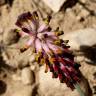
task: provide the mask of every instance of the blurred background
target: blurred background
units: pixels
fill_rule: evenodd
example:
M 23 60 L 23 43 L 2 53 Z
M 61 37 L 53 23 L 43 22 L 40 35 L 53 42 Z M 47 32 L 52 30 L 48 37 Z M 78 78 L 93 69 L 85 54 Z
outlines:
M 71 46 L 70 50 L 72 50 L 74 55 L 75 55 L 75 60 L 76 62 L 81 64 L 81 68 L 80 69 L 83 76 L 83 79 L 80 86 L 81 86 L 83 91 L 85 92 L 85 96 L 96 96 L 96 0 L 0 0 L 0 96 L 79 96 L 78 92 L 76 90 L 72 91 L 64 84 L 60 84 L 59 80 L 53 79 L 51 78 L 51 74 L 49 71 L 48 73 L 44 73 L 44 69 L 42 65 L 41 68 L 37 63 L 32 61 L 32 58 L 34 58 L 34 54 L 32 53 L 31 49 L 29 49 L 22 53 L 20 50 L 16 49 L 14 46 L 20 42 L 20 46 L 23 41 L 24 40 L 20 40 L 20 38 L 17 33 L 15 33 L 13 29 L 16 28 L 15 23 L 17 19 L 18 15 L 19 15 L 24 12 L 31 11 L 29 12 L 37 11 L 40 16 L 41 19 L 43 19 L 49 15 L 53 17 L 52 18 L 50 22 L 50 27 L 51 25 L 52 29 L 56 29 L 58 27 L 62 30 L 63 30 L 65 34 L 60 37 L 61 38 L 65 40 L 69 40 L 69 45 Z M 14 48 L 12 49 L 7 47 L 9 46 L 13 46 Z

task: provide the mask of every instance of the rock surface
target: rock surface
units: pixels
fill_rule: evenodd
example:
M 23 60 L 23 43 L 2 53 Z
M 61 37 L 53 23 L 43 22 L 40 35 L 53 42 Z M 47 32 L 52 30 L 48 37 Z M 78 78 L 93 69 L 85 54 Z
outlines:
M 19 49 L 16 49 L 16 46 L 12 46 L 11 45 L 12 49 L 10 48 L 7 50 L 5 50 L 7 51 L 2 54 L 4 59 L 8 65 L 9 65 L 15 68 L 22 68 L 28 66 L 31 61 L 32 63 L 32 59 L 30 62 L 30 57 L 32 56 L 32 52 L 31 51 L 33 50 L 29 49 L 22 53 L 21 53 Z M 17 44 L 16 43 L 16 45 L 17 45 Z
M 31 70 L 30 68 L 23 68 L 21 72 L 21 79 L 23 83 L 23 84 L 27 85 L 25 84 L 29 85 L 34 83 L 34 74 Z
M 50 24 L 53 30 L 57 27 L 59 26 L 61 31 L 62 30 L 63 30 L 67 36 L 71 35 L 69 39 L 69 37 L 65 39 L 71 40 L 71 38 L 73 38 L 72 41 L 76 42 L 71 44 L 71 47 L 72 45 L 73 49 L 76 49 L 76 46 L 78 47 L 77 49 L 80 48 L 80 44 L 85 44 L 90 41 L 90 43 L 87 43 L 90 46 L 96 42 L 96 40 L 91 40 L 93 43 L 91 45 L 90 39 L 94 39 L 90 37 L 95 34 L 92 30 L 96 30 L 92 27 L 95 27 L 96 29 L 96 15 L 92 14 L 96 11 L 96 5 L 95 0 L 80 0 L 83 4 L 81 4 L 76 0 L 60 0 L 60 2 L 64 1 L 64 10 L 63 9 L 63 8 L 59 11 L 57 12 L 57 9 L 56 10 L 57 14 L 53 12 L 43 1 L 44 0 L 10 0 L 10 1 L 13 1 L 11 8 L 8 4 L 4 4 L 1 6 L 0 7 L 0 40 L 1 42 L 2 38 L 4 39 L 2 35 L 6 34 L 9 35 L 8 38 L 6 38 L 5 43 L 10 41 L 10 39 L 13 40 L 14 42 L 14 38 L 13 38 L 15 35 L 8 33 L 7 33 L 9 29 L 13 29 L 16 28 L 15 23 L 17 19 L 18 15 L 19 15 L 24 12 L 30 11 L 31 12 L 35 10 L 38 10 L 38 13 L 42 15 L 41 17 L 45 18 L 47 15 L 51 15 L 52 17 Z M 9 49 L 11 48 L 5 48 L 4 52 L 7 51 L 7 55 L 4 55 L 2 59 L 0 55 L 0 79 L 0 80 L 4 80 L 7 85 L 7 87 L 6 91 L 3 96 L 45 96 L 54 96 L 54 94 L 57 96 L 69 96 L 78 96 L 78 94 L 76 90 L 73 92 L 68 88 L 67 88 L 65 84 L 60 84 L 58 79 L 52 79 L 50 73 L 46 74 L 44 72 L 40 67 L 39 78 L 35 78 L 38 77 L 38 72 L 39 68 L 37 68 L 36 70 L 37 65 L 39 67 L 37 63 L 36 65 L 35 62 L 33 66 L 33 62 L 34 58 L 32 56 L 32 50 L 29 50 L 29 49 L 22 53 L 21 53 L 19 49 L 16 49 L 17 48 L 15 45 L 15 49 Z M 93 74 L 96 74 L 96 63 L 92 64 L 93 63 L 86 63 L 84 54 L 83 53 L 83 57 L 78 57 L 77 59 L 80 63 L 82 65 L 80 69 L 81 71 L 88 81 L 90 85 L 93 92 L 93 96 L 95 96 L 96 90 L 95 85 L 96 87 L 96 76 Z M 29 66 L 32 71 L 34 71 L 35 75 L 34 79 L 37 80 L 32 84 L 26 85 L 28 84 L 23 84 L 21 81 L 21 76 L 16 73 L 15 72 L 13 76 L 10 72 L 9 65 L 12 67 L 14 67 L 18 69 L 14 70 L 18 72 L 19 69 L 20 73 L 24 67 L 25 68 Z M 82 36 L 82 30 L 81 33 L 76 31 L 80 29 L 83 30 L 85 28 L 91 28 L 90 36 L 86 34 L 87 32 L 84 31 L 84 36 Z M 92 49 L 91 47 L 83 51 L 89 51 L 87 50 L 91 49 L 91 53 L 89 52 L 87 52 L 89 57 L 89 54 L 93 54 L 92 61 L 94 56 L 95 57 L 96 47 L 92 46 L 94 47 Z M 36 88 L 34 90 L 34 84 L 38 84 L 36 83 L 40 82 Z M 3 1 L 1 2 L 9 1 L 9 0 L 4 0 L 0 0 L 0 2 Z M 53 1 L 57 2 L 59 0 L 51 0 L 53 3 Z M 71 34 L 77 34 L 76 37 Z M 12 46 L 14 46 L 13 42 L 12 44 L 11 42 Z M 8 75 L 4 74 L 6 73 L 10 74 Z M 87 40 L 85 43 L 84 39 L 85 40 Z M 4 73 L 3 76 L 1 73 Z M 45 0 L 46 2 L 49 0 Z M 55 3 L 56 7 L 59 7 L 56 5 Z M 12 39 L 10 37 L 11 34 Z M 9 77 L 11 77 L 10 79 L 9 81 Z M 24 45 L 24 43 L 21 44 Z M 1 93 L 0 96 L 2 96 Z M 59 9 L 61 6 L 60 4 L 60 6 Z M 64 36 L 63 37 L 65 40 Z M 94 52 L 93 50 L 94 48 Z M 6 66 L 7 64 L 7 68 Z M 38 93 L 37 91 L 38 89 Z
M 13 29 L 9 30 L 6 31 L 8 32 L 4 32 L 3 37 L 3 43 L 7 45 L 13 44 L 16 43 L 16 42 L 18 39 L 17 33 L 13 31 L 15 30 Z
M 47 6 L 48 5 L 54 12 L 58 12 L 66 0 L 43 0 Z
M 34 87 L 35 86 L 27 85 L 23 85 L 23 83 L 21 82 L 13 81 L 9 79 L 8 81 L 7 79 L 7 88 L 6 92 L 4 96 L 32 96 L 32 91 Z
M 64 35 L 62 38 L 65 40 L 67 40 L 65 39 L 69 40 L 69 44 L 71 47 L 71 49 L 76 50 L 80 50 L 80 47 L 83 46 L 92 46 L 96 44 L 96 28 L 85 28 L 87 29 L 82 29 L 72 32 L 69 33 Z

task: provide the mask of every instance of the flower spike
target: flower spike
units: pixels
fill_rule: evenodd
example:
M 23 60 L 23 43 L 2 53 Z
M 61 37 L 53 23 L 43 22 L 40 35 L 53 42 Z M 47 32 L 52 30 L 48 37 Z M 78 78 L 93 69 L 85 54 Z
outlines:
M 49 69 L 51 73 L 52 71 L 52 77 L 55 78 L 59 78 L 60 82 L 62 83 L 66 83 L 68 87 L 70 87 L 72 90 L 76 88 L 75 87 L 74 85 L 78 84 L 80 82 L 80 78 L 79 69 L 80 65 L 74 62 L 74 57 L 69 50 L 69 46 L 66 44 L 70 41 L 69 40 L 65 40 L 59 39 L 59 36 L 65 33 L 63 31 L 59 31 L 59 27 L 54 31 L 52 31 L 49 25 L 51 18 L 50 16 L 45 19 L 43 20 L 45 21 L 40 21 L 37 13 L 36 11 L 32 13 L 29 12 L 25 13 L 24 13 L 19 16 L 17 20 L 16 25 L 21 28 L 20 34 L 21 33 L 22 33 L 21 37 L 24 36 L 28 35 L 29 36 L 29 40 L 26 44 L 32 47 L 34 47 L 36 54 L 36 60 L 39 64 L 41 63 L 45 64 L 46 67 L 45 70 L 46 73 Z

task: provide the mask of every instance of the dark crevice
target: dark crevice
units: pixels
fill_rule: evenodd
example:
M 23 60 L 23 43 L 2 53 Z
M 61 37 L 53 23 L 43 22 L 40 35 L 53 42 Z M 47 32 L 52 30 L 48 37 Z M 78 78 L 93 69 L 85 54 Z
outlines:
M 6 0 L 6 4 L 7 2 L 11 7 L 12 5 L 14 0 Z
M 83 6 L 83 8 L 87 10 L 89 12 L 91 16 L 96 16 L 96 12 L 95 11 L 90 9 L 83 3 L 79 0 L 78 1 L 78 3 Z
M 96 45 L 90 46 L 83 45 L 85 46 L 80 46 L 80 51 L 84 53 L 82 54 L 89 60 L 91 61 L 89 62 L 85 61 L 89 64 L 91 64 L 96 66 Z
M 10 8 L 12 5 L 14 0 L 0 0 L 0 6 L 2 6 L 6 4 L 9 4 Z
M 7 86 L 5 82 L 1 80 L 0 81 L 0 95 L 5 93 L 6 92 Z
M 65 10 L 64 11 L 68 8 L 73 8 L 71 7 L 75 6 L 78 1 L 79 0 L 66 0 L 66 1 L 63 5 L 61 9 L 61 10 Z
M 37 93 L 38 87 L 39 86 L 35 86 L 32 93 L 32 96 L 37 96 L 38 92 Z

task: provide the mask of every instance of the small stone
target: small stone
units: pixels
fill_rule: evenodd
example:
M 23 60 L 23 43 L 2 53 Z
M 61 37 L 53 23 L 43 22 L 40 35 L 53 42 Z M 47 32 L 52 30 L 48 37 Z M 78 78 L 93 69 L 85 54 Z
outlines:
M 19 56 L 20 52 L 19 54 L 19 50 L 17 50 L 14 46 L 12 50 L 11 48 L 7 49 L 7 48 L 2 52 L 2 56 L 7 65 L 13 68 L 17 68 L 18 63 L 16 58 L 14 61 L 15 56 Z M 9 47 L 9 46 L 8 45 L 8 47 Z
M 88 11 L 84 9 L 83 8 L 79 14 L 79 16 L 84 17 L 86 17 L 90 14 L 89 11 Z
M 79 0 L 83 3 L 86 3 L 87 0 Z
M 86 61 L 84 62 L 92 63 L 92 60 L 87 58 L 83 59 Z M 93 61 L 93 63 L 94 63 L 94 62 Z
M 79 9 L 83 9 L 83 6 L 82 5 L 78 5 Z
M 32 63 L 32 59 L 31 61 L 29 60 L 33 53 L 32 52 L 31 48 L 30 48 L 24 52 L 22 54 L 19 49 L 18 50 L 16 46 L 19 44 L 11 44 L 13 45 L 7 47 L 10 47 L 6 49 L 2 54 L 3 58 L 8 65 L 14 68 L 20 68 L 21 69 L 27 66 L 29 66 L 30 63 Z
M 17 74 L 13 74 L 12 77 L 13 80 L 16 81 L 20 81 L 21 80 L 21 76 L 20 76 Z
M 84 47 L 88 46 L 92 46 L 96 44 L 96 28 L 87 28 L 83 29 L 77 30 L 73 32 L 70 32 L 60 37 L 63 38 L 65 39 L 63 40 L 69 40 L 69 43 L 68 43 L 71 47 L 70 48 L 74 50 L 79 50 L 82 48 L 80 47 L 86 46 Z
M 84 61 L 84 56 L 77 56 L 75 61 L 77 62 L 81 62 Z
M 37 66 L 31 65 L 30 68 L 33 72 L 34 71 L 36 67 Z
M 68 12 L 72 12 L 72 9 L 71 8 L 67 8 L 66 10 L 67 14 Z
M 30 62 L 33 60 L 30 61 L 30 57 L 33 56 L 32 52 L 30 51 L 32 51 L 29 47 L 29 49 L 19 55 L 19 59 L 17 56 L 18 63 L 18 67 L 21 68 L 25 67 L 29 65 L 29 61 Z
M 48 5 L 54 12 L 58 12 L 66 0 L 43 0 L 47 6 Z
M 19 89 L 19 90 L 14 92 L 11 96 L 28 96 L 32 96 L 32 87 L 30 86 L 26 86 L 21 89 Z M 15 95 L 13 95 L 13 94 L 14 94 Z
M 85 18 L 90 14 L 87 10 L 83 9 L 81 9 L 81 13 L 80 11 L 76 17 L 77 20 L 82 22 L 82 20 L 83 22 Z
M 34 82 L 34 74 L 31 70 L 30 68 L 23 68 L 21 74 L 21 79 L 23 83 L 23 84 L 27 85 L 35 83 Z
M 82 16 L 77 15 L 79 16 L 76 17 L 77 21 L 80 21 L 81 17 Z
M 75 15 L 71 8 L 68 8 L 66 11 L 69 17 L 70 16 L 72 18 L 76 17 L 75 16 Z
M 4 31 L 2 27 L 0 27 L 0 35 L 3 34 L 3 30 Z
M 4 95 L 5 96 L 36 96 L 34 95 L 33 95 L 34 89 L 36 85 L 35 84 L 31 85 L 25 85 L 20 81 L 16 81 L 11 79 L 13 78 L 8 78 L 10 77 L 6 78 L 7 89 Z M 16 74 L 18 73 L 17 71 Z M 19 70 L 18 69 L 18 71 L 19 71 Z M 20 71 L 21 71 L 21 70 L 20 69 Z M 4 81 L 5 81 L 5 80 L 4 79 Z M 0 85 L 0 87 L 1 87 L 1 86 Z M 36 91 L 35 90 L 35 92 L 36 92 Z M 1 93 L 0 95 L 1 96 Z
M 17 42 L 18 38 L 17 33 L 13 31 L 15 30 L 13 29 L 10 30 L 6 32 L 4 32 L 3 36 L 3 40 L 4 44 L 9 45 Z

